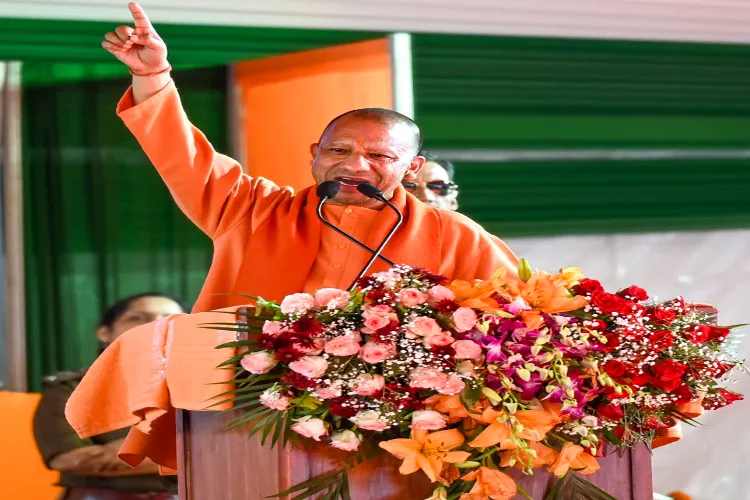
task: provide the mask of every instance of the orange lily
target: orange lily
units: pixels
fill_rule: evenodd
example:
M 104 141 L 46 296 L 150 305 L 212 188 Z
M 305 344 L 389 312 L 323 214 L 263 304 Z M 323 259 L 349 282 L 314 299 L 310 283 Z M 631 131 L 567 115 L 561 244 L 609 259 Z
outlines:
M 470 492 L 461 496 L 459 500 L 484 500 L 488 499 L 497 500 L 511 500 L 517 495 L 517 486 L 514 480 L 509 476 L 501 471 L 484 467 L 480 467 L 479 469 L 471 472 L 461 478 L 465 481 L 477 480 L 475 484 Z
M 433 483 L 435 482 L 441 473 L 444 462 L 451 463 L 460 463 L 466 461 L 471 453 L 460 451 L 449 451 L 462 445 L 465 439 L 462 433 L 456 429 L 450 429 L 429 434 L 426 430 L 413 430 L 411 439 L 397 439 L 381 442 L 379 446 L 395 456 L 404 460 L 398 471 L 404 475 L 412 474 L 421 468 Z
M 590 474 L 597 471 L 600 467 L 595 458 L 588 453 L 583 451 L 582 447 L 566 441 L 555 462 L 549 466 L 549 471 L 559 477 L 564 476 L 568 471 L 571 468 L 582 474 Z
M 445 395 L 433 395 L 425 401 L 430 407 L 433 410 L 445 415 L 449 417 L 449 423 L 455 423 L 469 416 L 469 415 L 460 399 L 460 395 L 453 395 L 449 396 Z
M 477 448 L 484 448 L 497 445 L 502 450 L 512 449 L 516 447 L 513 441 L 513 437 L 511 428 L 507 422 L 498 422 L 498 418 L 506 414 L 506 412 L 496 411 L 490 407 L 482 412 L 480 416 L 471 415 L 471 417 L 485 424 L 490 424 L 468 445 Z
M 495 293 L 495 284 L 491 281 L 477 281 L 473 283 L 461 280 L 455 280 L 446 286 L 456 295 L 455 301 L 459 306 L 478 309 L 482 310 L 498 308 L 498 303 L 490 297 Z
M 500 465 L 504 467 L 510 466 L 511 459 L 515 461 L 515 467 L 521 470 L 540 467 L 546 465 L 551 465 L 557 458 L 558 452 L 538 442 L 532 441 L 528 441 L 528 448 L 532 453 L 519 448 L 513 450 L 503 451 L 500 455 Z
M 561 418 L 559 413 L 547 410 L 522 410 L 515 413 L 515 416 L 518 422 L 523 426 L 523 430 L 517 435 L 524 439 L 534 441 L 539 441 L 543 440 L 549 431 L 561 422 Z
M 507 283 L 510 294 L 507 298 L 522 297 L 532 308 L 521 313 L 522 318 L 529 328 L 534 329 L 542 325 L 543 321 L 541 313 L 551 314 L 576 310 L 588 304 L 588 299 L 582 296 L 570 297 L 570 293 L 563 282 L 557 281 L 555 277 L 541 271 L 536 271 L 526 283 L 520 281 Z

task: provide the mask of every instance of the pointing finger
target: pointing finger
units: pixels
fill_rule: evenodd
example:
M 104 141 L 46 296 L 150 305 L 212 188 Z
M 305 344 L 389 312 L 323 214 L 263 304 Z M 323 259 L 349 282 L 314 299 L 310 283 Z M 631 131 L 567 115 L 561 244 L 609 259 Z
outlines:
M 154 29 L 149 19 L 139 4 L 133 2 L 129 4 L 129 8 L 133 17 L 136 28 L 141 28 Z

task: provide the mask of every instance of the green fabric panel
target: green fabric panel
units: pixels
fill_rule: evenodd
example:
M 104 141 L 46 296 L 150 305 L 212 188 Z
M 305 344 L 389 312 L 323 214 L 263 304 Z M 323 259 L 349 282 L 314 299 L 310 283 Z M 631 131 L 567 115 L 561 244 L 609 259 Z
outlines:
M 424 130 L 427 148 L 494 148 L 667 147 L 745 147 L 750 145 L 750 46 L 622 41 L 522 38 L 477 36 L 417 34 L 413 37 L 415 104 L 416 118 Z
M 500 237 L 569 234 L 633 232 L 697 229 L 750 228 L 750 159 L 736 160 L 672 160 L 482 163 L 456 165 L 456 181 L 460 187 L 460 210 Z
M 113 62 L 114 58 L 100 46 L 105 33 L 124 23 L 91 21 L 68 21 L 37 19 L 19 19 L 1 18 L 0 23 L 0 59 L 22 61 L 28 66 L 24 72 L 24 84 L 29 85 L 44 83 L 50 78 L 62 81 L 119 76 L 126 74 L 121 64 Z M 168 46 L 170 63 L 177 69 L 205 67 L 305 50 L 381 37 L 382 33 L 369 32 L 255 27 L 157 24 L 156 27 Z M 72 65 L 69 63 L 85 63 L 98 66 L 85 67 Z M 41 67 L 33 63 L 45 63 Z
M 211 259 L 212 243 L 179 211 L 162 181 L 135 140 L 114 113 L 115 105 L 129 84 L 129 78 L 114 80 L 103 80 L 27 89 L 24 96 L 24 150 L 25 248 L 27 287 L 28 365 L 29 383 L 32 390 L 38 390 L 43 375 L 59 370 L 85 367 L 93 360 L 96 350 L 95 328 L 100 315 L 107 306 L 123 296 L 153 290 L 172 293 L 190 302 L 198 295 Z M 225 87 L 227 83 L 225 67 L 175 73 L 175 79 L 180 82 L 182 100 L 192 120 L 219 150 L 227 150 Z

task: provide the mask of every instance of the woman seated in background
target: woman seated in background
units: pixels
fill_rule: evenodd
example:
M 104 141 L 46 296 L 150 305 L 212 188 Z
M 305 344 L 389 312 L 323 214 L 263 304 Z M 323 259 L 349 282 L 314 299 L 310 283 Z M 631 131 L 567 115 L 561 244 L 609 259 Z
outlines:
M 59 485 L 66 488 L 60 500 L 177 500 L 177 483 L 175 477 L 159 476 L 158 465 L 147 459 L 134 469 L 119 460 L 117 454 L 129 430 L 125 429 L 86 439 L 79 438 L 67 421 L 64 414 L 66 402 L 84 375 L 85 370 L 75 372 L 62 372 L 44 378 L 41 400 L 34 416 L 34 433 L 38 448 L 47 467 L 61 473 Z M 179 300 L 158 292 L 148 292 L 124 298 L 108 308 L 101 320 L 96 333 L 101 345 L 100 352 L 127 330 L 186 310 Z

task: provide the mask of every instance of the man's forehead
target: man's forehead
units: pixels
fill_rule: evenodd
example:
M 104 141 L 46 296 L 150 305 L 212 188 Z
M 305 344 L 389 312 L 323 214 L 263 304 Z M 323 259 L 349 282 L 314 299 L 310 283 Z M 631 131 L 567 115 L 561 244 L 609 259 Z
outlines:
M 374 146 L 404 148 L 408 148 L 414 143 L 414 133 L 407 124 L 398 122 L 391 122 L 374 118 L 353 116 L 341 118 L 323 134 L 322 140 L 329 143 L 340 142 L 353 142 L 360 146 Z

